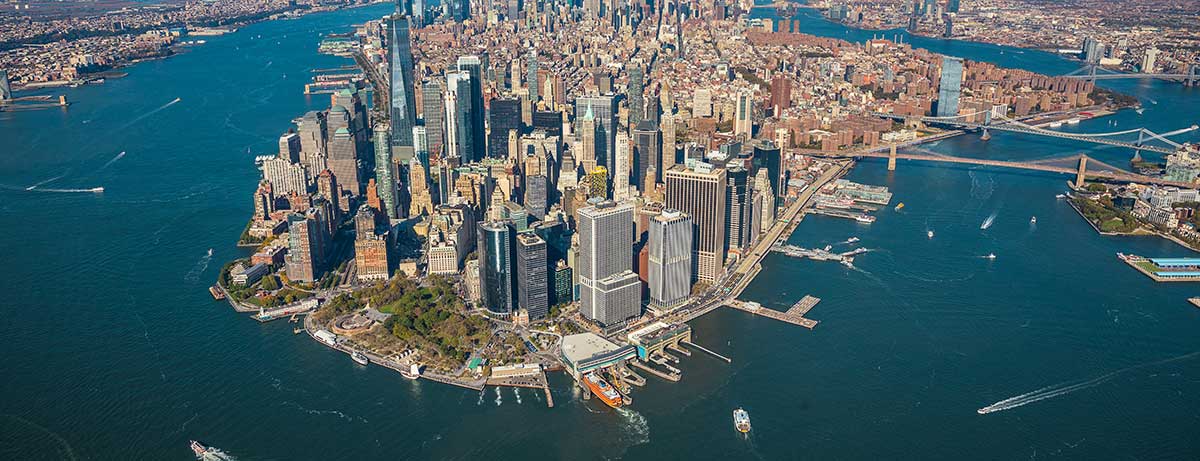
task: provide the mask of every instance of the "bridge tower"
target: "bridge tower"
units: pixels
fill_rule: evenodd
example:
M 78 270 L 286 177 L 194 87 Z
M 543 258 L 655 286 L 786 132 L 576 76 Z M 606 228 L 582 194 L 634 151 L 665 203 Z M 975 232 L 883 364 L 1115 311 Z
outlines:
M 895 171 L 896 167 L 897 147 L 897 143 L 892 143 L 890 148 L 887 167 L 888 171 Z
M 981 140 L 985 141 L 990 140 L 991 137 L 988 128 L 992 120 L 992 112 L 990 109 L 984 112 L 984 118 L 981 137 Z
M 1076 188 L 1083 188 L 1085 184 L 1086 176 L 1086 165 L 1089 158 L 1085 155 L 1080 155 L 1079 163 L 1075 185 Z
M 1200 85 L 1200 65 L 1196 64 L 1190 64 L 1187 70 L 1187 76 L 1184 81 L 1185 86 L 1195 86 Z

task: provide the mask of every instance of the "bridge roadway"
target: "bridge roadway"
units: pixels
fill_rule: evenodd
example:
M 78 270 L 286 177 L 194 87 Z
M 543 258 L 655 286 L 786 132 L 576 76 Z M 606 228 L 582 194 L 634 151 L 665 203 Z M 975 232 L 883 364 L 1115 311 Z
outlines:
M 387 104 L 378 104 L 379 101 L 386 101 L 390 94 L 389 87 L 389 81 L 379 73 L 377 68 L 371 62 L 360 50 L 355 50 L 352 54 L 355 63 L 361 68 L 373 87 L 376 100 L 376 106 L 379 107 Z M 388 114 L 389 112 L 385 110 L 382 114 Z
M 1008 161 L 922 154 L 897 153 L 895 159 L 980 165 L 1068 174 L 1078 174 L 1078 169 L 1037 163 Z M 1086 176 L 1103 179 L 1190 188 L 1196 186 L 1192 183 L 1175 181 L 1128 173 L 1109 171 L 1085 171 Z M 889 158 L 891 153 L 868 151 L 850 151 L 826 153 L 815 152 L 808 155 L 832 158 L 863 157 Z
M 920 117 L 919 120 L 924 123 L 930 123 L 977 129 L 982 129 L 1003 131 L 1037 135 L 1122 147 L 1138 150 L 1143 150 L 1166 154 L 1173 154 L 1176 149 L 1144 144 L 1140 145 L 1132 142 L 1107 139 L 1084 133 L 1069 133 L 1037 128 L 1032 128 L 1013 123 L 1005 122 L 989 124 L 960 121 L 937 117 Z M 870 115 L 897 120 L 907 120 L 913 117 L 889 113 L 873 112 Z

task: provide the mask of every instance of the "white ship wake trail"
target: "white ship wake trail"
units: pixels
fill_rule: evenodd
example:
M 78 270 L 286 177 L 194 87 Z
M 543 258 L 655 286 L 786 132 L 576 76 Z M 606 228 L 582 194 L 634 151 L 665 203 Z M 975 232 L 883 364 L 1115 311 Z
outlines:
M 97 187 L 88 189 L 74 188 L 67 189 L 61 188 L 48 188 L 26 189 L 37 192 L 62 193 L 98 193 L 103 192 L 103 187 Z
M 981 224 L 980 229 L 985 230 L 991 227 L 992 224 L 998 213 L 994 210 Z
M 126 155 L 126 151 L 122 151 L 107 162 L 101 167 L 96 171 L 101 171 L 107 168 L 116 162 L 121 159 Z
M 1119 375 L 1134 370 L 1150 366 L 1159 365 L 1189 358 L 1200 355 L 1199 351 L 1180 356 L 1143 364 L 1132 366 L 1111 372 L 1089 380 L 1071 383 L 1063 383 L 1050 386 L 1031 392 L 1002 400 L 977 410 L 978 414 L 985 414 L 1017 408 L 1028 404 L 1064 395 L 1072 392 L 1097 386 L 1109 381 Z
M 206 270 L 210 263 L 213 255 L 213 249 L 211 248 L 207 251 L 206 255 L 201 257 L 196 264 L 184 277 L 184 281 L 195 281 L 199 280 L 199 276 Z
M 175 98 L 175 99 L 163 105 L 132 120 L 121 126 L 118 130 L 122 130 L 148 117 L 173 105 L 181 101 L 181 98 Z
M 502 402 L 502 398 L 501 393 L 499 386 L 493 389 L 495 389 L 495 394 L 496 398 L 494 402 L 495 402 L 496 406 L 500 406 Z
M 25 188 L 26 191 L 31 191 L 37 188 L 42 185 L 55 181 L 67 175 L 65 173 L 58 176 L 53 177 L 36 183 Z
M 519 388 L 514 388 L 514 395 L 516 400 L 518 404 L 522 404 L 521 396 L 520 395 Z

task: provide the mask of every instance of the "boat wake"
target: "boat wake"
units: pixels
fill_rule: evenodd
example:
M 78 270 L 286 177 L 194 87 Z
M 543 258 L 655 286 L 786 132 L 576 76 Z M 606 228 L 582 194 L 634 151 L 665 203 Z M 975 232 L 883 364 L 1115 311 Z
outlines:
M 985 230 L 991 227 L 994 221 L 997 216 L 998 212 L 994 211 L 981 223 L 980 228 L 981 230 Z
M 165 109 L 181 101 L 181 98 L 175 98 L 175 99 L 132 120 L 121 126 L 118 130 L 122 130 L 131 126 L 136 123 Z
M 25 188 L 26 191 L 32 191 L 36 189 L 40 186 L 57 180 L 62 178 L 67 175 L 64 172 L 64 174 L 47 179 L 36 183 Z
M 312 415 L 333 415 L 348 421 L 359 421 L 363 423 L 369 423 L 367 419 L 360 417 L 348 415 L 338 410 L 317 410 L 309 409 L 297 403 L 289 401 L 285 401 L 282 405 L 291 406 L 305 413 Z
M 496 406 L 500 406 L 502 403 L 502 397 L 501 392 L 499 387 L 495 387 L 495 394 L 496 398 L 495 398 L 494 402 Z
M 977 414 L 986 414 L 1013 409 L 1036 402 L 1061 396 L 1077 391 L 1097 386 L 1103 384 L 1124 373 L 1149 366 L 1159 365 L 1189 358 L 1200 355 L 1200 351 L 1180 356 L 1133 366 L 1111 372 L 1098 377 L 1084 381 L 1063 383 L 1050 386 L 1031 392 L 1002 400 L 977 410 Z
M 648 423 L 644 416 L 638 412 L 625 407 L 621 407 L 616 409 L 622 420 L 623 438 L 628 437 L 629 446 L 641 445 L 650 441 L 650 431 Z
M 522 404 L 521 394 L 520 396 L 519 388 L 514 388 L 514 394 L 516 401 L 518 404 Z
M 199 276 L 206 270 L 210 263 L 213 255 L 213 250 L 211 247 L 205 255 L 200 258 L 194 266 L 184 277 L 184 281 L 195 281 L 199 280 Z
M 101 171 L 107 168 L 116 162 L 121 159 L 126 155 L 126 151 L 122 151 L 100 167 L 97 171 Z
M 483 404 L 485 391 L 481 390 L 477 401 L 477 406 L 481 406 Z

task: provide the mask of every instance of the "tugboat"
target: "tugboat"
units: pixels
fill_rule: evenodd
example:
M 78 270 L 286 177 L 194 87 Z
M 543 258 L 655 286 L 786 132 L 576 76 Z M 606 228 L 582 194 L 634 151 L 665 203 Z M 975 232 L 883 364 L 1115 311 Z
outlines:
M 360 365 L 367 366 L 370 362 L 366 355 L 358 351 L 354 351 L 351 356 L 354 361 Z
M 735 428 L 742 433 L 748 433 L 751 429 L 750 420 L 747 412 L 743 409 L 739 407 L 738 409 L 734 410 L 733 417 Z

